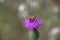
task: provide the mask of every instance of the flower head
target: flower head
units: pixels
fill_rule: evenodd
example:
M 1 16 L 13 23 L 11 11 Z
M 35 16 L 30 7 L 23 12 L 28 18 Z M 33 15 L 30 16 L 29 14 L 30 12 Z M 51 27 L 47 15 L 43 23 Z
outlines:
M 37 16 L 32 16 L 27 18 L 26 18 L 24 22 L 24 25 L 27 29 L 32 30 L 39 28 L 39 26 L 41 26 L 43 22 L 40 20 L 39 19 Z

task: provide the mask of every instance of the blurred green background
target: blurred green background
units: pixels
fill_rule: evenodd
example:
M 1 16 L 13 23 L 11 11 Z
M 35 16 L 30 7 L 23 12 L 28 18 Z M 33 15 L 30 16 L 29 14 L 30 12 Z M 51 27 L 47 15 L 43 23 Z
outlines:
M 27 0 L 0 0 L 0 40 L 30 40 L 28 38 L 27 32 L 29 31 L 23 26 L 22 21 L 23 20 L 22 17 L 20 18 L 17 15 L 18 14 L 18 7 L 21 3 L 25 3 L 29 5 L 28 3 L 26 3 Z M 60 1 L 59 0 L 35 0 L 36 1 L 39 2 L 39 7 L 38 8 L 37 7 L 36 8 L 28 6 L 28 11 L 29 12 L 28 15 L 31 15 L 33 13 L 33 14 L 36 14 L 44 23 L 43 23 L 42 27 L 37 30 L 40 32 L 40 37 L 39 40 L 49 40 L 49 38 L 52 38 L 50 36 L 47 35 L 51 35 L 49 33 L 52 28 L 54 28 L 54 27 L 60 27 Z M 60 36 L 57 36 L 60 35 L 60 33 L 57 35 L 56 39 L 55 40 L 60 40 Z M 32 4 L 31 4 L 32 5 Z M 27 8 L 27 7 L 26 7 Z M 27 11 L 27 10 L 26 10 Z M 59 29 L 60 29 L 60 28 Z M 59 30 L 60 31 L 60 30 Z

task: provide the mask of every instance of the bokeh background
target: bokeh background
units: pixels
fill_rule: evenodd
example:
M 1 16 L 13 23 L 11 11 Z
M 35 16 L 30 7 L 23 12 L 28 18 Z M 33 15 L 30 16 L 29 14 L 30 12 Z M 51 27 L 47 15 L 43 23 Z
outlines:
M 44 22 L 42 26 L 40 26 L 42 27 L 38 29 L 38 30 L 40 34 L 39 40 L 60 40 L 60 0 L 0 0 L 0 40 L 29 40 L 28 37 L 28 32 L 29 30 L 24 27 L 22 23 L 22 22 L 26 16 L 32 15 L 36 15 Z

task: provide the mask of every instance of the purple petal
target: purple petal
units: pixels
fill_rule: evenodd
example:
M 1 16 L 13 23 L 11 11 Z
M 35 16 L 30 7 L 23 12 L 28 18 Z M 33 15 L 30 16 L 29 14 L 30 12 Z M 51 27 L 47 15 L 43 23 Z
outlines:
M 27 29 L 32 30 L 39 28 L 43 23 L 40 19 L 39 21 L 39 18 L 36 17 L 33 22 L 30 22 L 29 19 L 25 19 L 24 24 L 24 25 Z

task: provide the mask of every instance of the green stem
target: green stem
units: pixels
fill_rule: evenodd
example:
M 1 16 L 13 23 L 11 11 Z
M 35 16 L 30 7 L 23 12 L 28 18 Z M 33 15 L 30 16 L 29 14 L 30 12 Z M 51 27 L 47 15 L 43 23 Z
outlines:
M 29 31 L 29 40 L 38 40 L 39 36 L 39 32 L 36 30 L 32 30 L 34 31 Z

